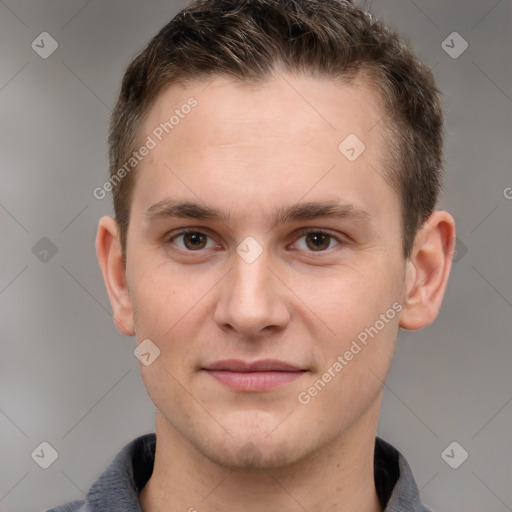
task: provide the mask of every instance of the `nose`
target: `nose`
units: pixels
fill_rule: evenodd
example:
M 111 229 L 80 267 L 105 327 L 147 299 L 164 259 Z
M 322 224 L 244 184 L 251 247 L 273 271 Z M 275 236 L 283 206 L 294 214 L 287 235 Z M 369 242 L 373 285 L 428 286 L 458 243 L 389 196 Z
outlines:
M 233 329 L 242 337 L 252 338 L 267 334 L 272 330 L 282 330 L 290 320 L 290 314 L 287 301 L 287 289 L 276 275 L 276 271 L 269 267 L 269 260 L 267 256 L 268 252 L 264 251 L 256 260 L 249 263 L 237 254 L 234 259 L 234 266 L 222 282 L 219 301 L 215 313 L 215 321 L 222 330 Z

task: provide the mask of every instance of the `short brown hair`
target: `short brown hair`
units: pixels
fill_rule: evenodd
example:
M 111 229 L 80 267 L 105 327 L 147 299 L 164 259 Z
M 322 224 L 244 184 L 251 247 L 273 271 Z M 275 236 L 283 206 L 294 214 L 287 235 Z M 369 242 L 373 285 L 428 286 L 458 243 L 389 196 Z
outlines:
M 295 73 L 302 73 L 349 82 L 356 76 L 364 73 L 380 93 L 385 109 L 383 124 L 389 135 L 383 174 L 401 197 L 403 256 L 409 257 L 417 231 L 435 208 L 442 180 L 443 119 L 440 98 L 431 70 L 417 59 L 402 37 L 372 16 L 345 0 L 195 0 L 175 16 L 128 66 L 111 120 L 109 140 L 110 179 L 134 152 L 140 126 L 158 94 L 169 85 L 220 76 L 227 77 L 241 84 L 265 82 L 277 70 Z M 126 242 L 136 169 L 113 185 L 114 212 L 120 233 L 123 257 L 126 262 Z

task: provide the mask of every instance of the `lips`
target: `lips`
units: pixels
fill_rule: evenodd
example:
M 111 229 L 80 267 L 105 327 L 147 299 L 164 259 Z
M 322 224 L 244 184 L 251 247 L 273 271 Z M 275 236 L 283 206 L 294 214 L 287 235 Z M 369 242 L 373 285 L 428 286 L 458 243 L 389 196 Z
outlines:
M 212 363 L 205 368 L 207 370 L 217 370 L 237 372 L 243 373 L 248 372 L 262 372 L 281 371 L 286 372 L 301 371 L 301 369 L 290 364 L 276 360 L 263 360 L 250 363 L 240 360 L 226 360 Z
M 293 381 L 303 375 L 305 371 L 291 364 L 276 360 L 263 360 L 250 363 L 240 360 L 225 360 L 215 362 L 206 366 L 203 370 L 214 379 L 226 386 L 236 391 L 253 392 L 259 392 L 271 390 Z

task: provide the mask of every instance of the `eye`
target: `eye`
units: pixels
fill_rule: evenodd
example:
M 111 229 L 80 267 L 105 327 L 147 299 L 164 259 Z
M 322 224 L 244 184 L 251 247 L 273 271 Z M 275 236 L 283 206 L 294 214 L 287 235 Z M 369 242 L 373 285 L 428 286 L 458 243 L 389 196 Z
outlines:
M 210 245 L 208 245 L 208 235 L 196 230 L 186 230 L 174 235 L 168 239 L 168 243 L 174 243 L 181 249 L 188 251 L 196 251 L 209 248 L 215 247 L 215 243 L 210 239 Z M 175 241 L 181 239 L 183 243 L 175 243 Z
M 343 245 L 344 242 L 332 234 L 319 229 L 308 229 L 299 233 L 300 237 L 292 244 L 291 248 L 309 252 L 324 252 L 338 245 Z M 182 250 L 189 252 L 195 252 L 216 247 L 216 243 L 205 233 L 194 229 L 186 229 L 167 238 L 167 242 L 175 245 Z
M 331 242 L 336 241 L 338 246 L 343 244 L 343 242 L 333 235 L 327 232 L 320 230 L 307 230 L 309 231 L 302 232 L 300 238 L 291 247 L 301 250 L 316 252 L 323 252 L 332 247 Z M 300 241 L 304 238 L 304 242 Z

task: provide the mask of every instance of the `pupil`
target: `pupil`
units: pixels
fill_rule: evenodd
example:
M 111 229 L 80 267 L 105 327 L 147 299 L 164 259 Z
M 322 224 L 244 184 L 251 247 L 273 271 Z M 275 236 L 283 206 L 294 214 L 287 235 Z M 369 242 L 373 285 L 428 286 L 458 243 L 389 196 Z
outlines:
M 328 236 L 320 233 L 316 233 L 318 234 L 310 235 L 310 240 L 314 240 L 313 243 L 314 248 L 325 248 L 325 240 L 328 239 Z M 327 241 L 327 245 L 328 247 L 328 243 Z
M 188 238 L 190 245 L 194 246 L 196 249 L 199 243 L 200 246 L 201 242 L 202 235 L 197 233 L 190 233 L 192 234 L 188 234 Z

